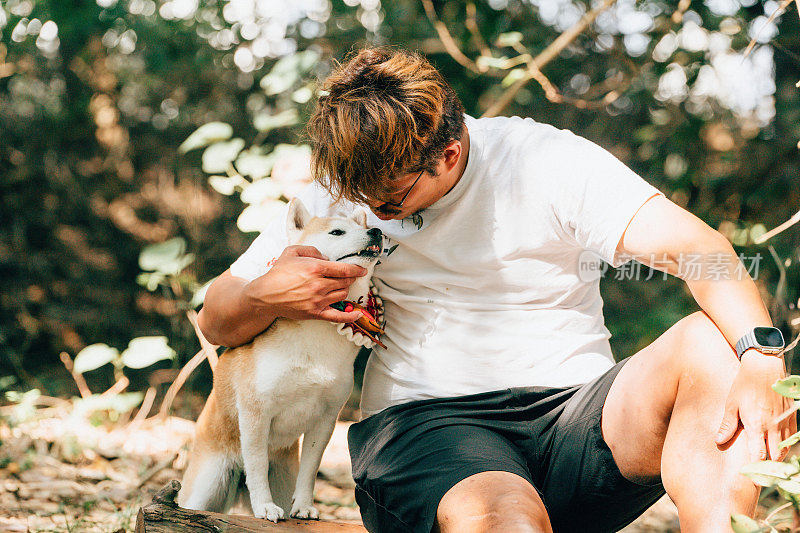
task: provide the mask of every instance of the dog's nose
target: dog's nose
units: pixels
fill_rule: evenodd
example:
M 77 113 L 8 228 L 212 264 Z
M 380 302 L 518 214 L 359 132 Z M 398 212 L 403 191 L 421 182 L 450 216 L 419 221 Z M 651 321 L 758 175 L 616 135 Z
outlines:
M 374 238 L 378 238 L 382 236 L 382 231 L 378 228 L 372 228 L 367 231 L 368 235 Z

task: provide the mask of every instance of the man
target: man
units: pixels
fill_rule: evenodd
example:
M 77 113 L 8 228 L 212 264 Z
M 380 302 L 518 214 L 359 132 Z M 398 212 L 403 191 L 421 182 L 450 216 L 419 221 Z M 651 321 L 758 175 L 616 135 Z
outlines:
M 364 204 L 372 211 L 367 222 L 387 235 L 387 254 L 375 271 L 375 283 L 385 303 L 386 349 L 376 348 L 366 366 L 362 396 L 363 420 L 350 428 L 349 439 L 357 497 L 365 524 L 370 531 L 611 531 L 624 527 L 666 491 L 677 505 L 683 531 L 730 531 L 730 513 L 754 513 L 758 487 L 738 473 L 744 464 L 764 457 L 779 458 L 778 442 L 794 430 L 793 421 L 770 424 L 788 405 L 769 387 L 786 372 L 781 358 L 771 354 L 782 342 L 762 338 L 776 330 L 760 329 L 761 343 L 748 342 L 750 332 L 773 325 L 755 286 L 725 238 L 663 195 L 600 147 L 569 132 L 522 118 L 475 119 L 464 115 L 457 97 L 435 69 L 421 57 L 402 51 L 371 49 L 362 51 L 329 77 L 308 127 L 312 141 L 315 183 L 299 196 L 315 215 Z M 279 316 L 348 322 L 356 316 L 327 307 L 344 296 L 360 268 L 331 262 L 310 247 L 286 247 L 280 218 L 209 288 L 199 322 L 210 341 L 231 347 L 249 341 Z M 592 274 L 604 261 L 618 267 L 632 257 L 684 279 L 702 310 L 679 321 L 649 346 L 615 366 L 604 326 L 598 276 Z M 690 253 L 719 259 L 698 276 L 681 272 L 681 258 Z

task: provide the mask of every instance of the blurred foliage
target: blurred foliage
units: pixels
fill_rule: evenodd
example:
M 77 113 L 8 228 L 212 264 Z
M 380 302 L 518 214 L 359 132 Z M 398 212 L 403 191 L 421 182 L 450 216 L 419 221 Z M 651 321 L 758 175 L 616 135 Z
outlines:
M 0 4 L 0 278 L 0 376 L 14 376 L 0 386 L 55 395 L 76 391 L 74 382 L 58 357 L 63 351 L 74 357 L 90 346 L 103 344 L 108 363 L 86 372 L 92 390 L 106 390 L 126 375 L 133 390 L 163 389 L 200 346 L 185 313 L 201 304 L 203 288 L 241 253 L 274 211 L 307 179 L 309 151 L 301 132 L 315 97 L 314 80 L 324 78 L 337 60 L 365 44 L 392 44 L 426 53 L 464 100 L 466 112 L 478 117 L 524 76 L 525 55 L 536 56 L 594 5 L 577 0 L 498 0 L 430 2 L 431 14 L 419 0 L 310 0 L 306 2 L 179 0 L 6 0 Z M 800 27 L 794 11 L 767 21 L 779 4 L 773 1 L 717 0 L 682 2 L 620 0 L 541 70 L 552 85 L 548 94 L 536 80 L 525 85 L 502 111 L 565 127 L 606 147 L 670 197 L 728 236 L 741 253 L 763 255 L 757 280 L 778 324 L 788 333 L 796 329 L 798 231 L 792 228 L 770 241 L 779 260 L 752 239 L 789 218 L 800 206 L 798 175 Z M 607 323 L 618 358 L 631 355 L 697 306 L 677 279 L 626 280 L 607 275 L 603 283 Z M 173 355 L 140 369 L 119 359 L 132 339 L 160 336 Z M 431 23 L 434 14 L 468 62 L 455 60 L 452 48 Z M 205 392 L 210 386 L 210 371 L 202 366 L 189 383 Z M 746 59 L 741 52 L 754 37 L 759 43 Z

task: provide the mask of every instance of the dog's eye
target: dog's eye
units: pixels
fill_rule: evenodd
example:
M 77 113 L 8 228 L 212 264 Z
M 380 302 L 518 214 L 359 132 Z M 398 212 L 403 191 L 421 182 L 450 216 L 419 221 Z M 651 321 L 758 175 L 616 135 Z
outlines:
M 339 236 L 345 234 L 345 231 L 344 231 L 340 229 L 334 229 L 329 232 L 330 235 Z

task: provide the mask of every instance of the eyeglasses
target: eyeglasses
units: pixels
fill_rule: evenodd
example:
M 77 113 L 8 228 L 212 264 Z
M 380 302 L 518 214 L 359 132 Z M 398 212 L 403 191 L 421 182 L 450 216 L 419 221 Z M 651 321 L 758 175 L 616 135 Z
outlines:
M 391 206 L 397 208 L 402 208 L 403 204 L 410 193 L 414 187 L 421 177 L 424 172 L 424 168 L 419 174 L 403 197 L 399 203 L 388 201 L 383 202 L 376 210 L 386 213 L 387 211 L 386 206 Z

